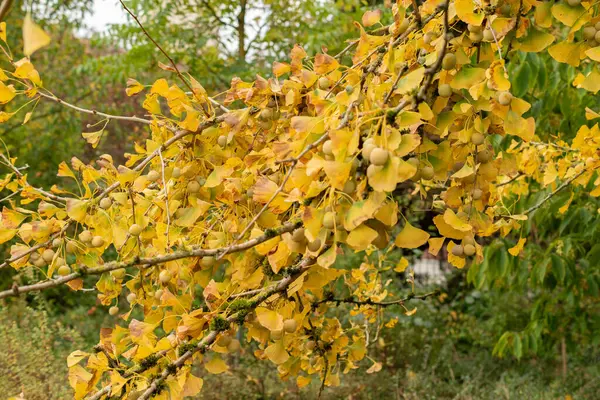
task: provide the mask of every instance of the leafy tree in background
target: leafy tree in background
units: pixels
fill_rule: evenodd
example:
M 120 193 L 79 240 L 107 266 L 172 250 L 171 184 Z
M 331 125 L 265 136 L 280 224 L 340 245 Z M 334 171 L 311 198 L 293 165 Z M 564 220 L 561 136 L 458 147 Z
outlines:
M 398 323 L 381 313 L 384 308 L 398 306 L 406 318 L 418 311 L 409 301 L 433 298 L 437 293 L 416 293 L 410 274 L 407 285 L 392 279 L 407 269 L 411 252 L 423 246 L 461 270 L 470 263 L 469 280 L 481 289 L 529 290 L 535 297 L 530 321 L 521 331 L 503 334 L 495 349 L 500 356 L 509 349 L 518 358 L 537 349 L 541 339 L 591 343 L 598 318 L 598 273 L 594 229 L 582 231 L 581 225 L 596 222 L 597 171 L 600 129 L 589 121 L 597 118 L 598 77 L 600 16 L 588 4 L 506 2 L 480 8 L 469 0 L 396 4 L 388 27 L 380 9 L 362 14 L 359 38 L 335 55 L 324 50 L 312 58 L 297 44 L 286 61 L 273 62 L 273 78 L 247 82 L 236 77 L 222 98 L 214 97 L 154 42 L 171 63 L 163 65 L 173 80 L 157 79 L 148 87 L 130 78 L 127 95 L 140 97 L 149 118 L 104 114 L 65 103 L 42 87 L 38 72 L 28 58 L 15 58 L 3 47 L 11 66 L 5 69 L 0 99 L 11 107 L 1 115 L 6 122 L 16 117 L 18 105 L 30 99 L 55 102 L 99 118 L 107 125 L 122 121 L 149 126 L 150 135 L 121 166 L 106 154 L 90 165 L 74 159 L 59 166 L 59 176 L 76 180 L 79 192 L 32 188 L 19 168 L 18 159 L 3 155 L 4 164 L 13 170 L 3 181 L 4 189 L 17 194 L 2 215 L 2 240 L 12 241 L 11 256 L 1 267 L 11 266 L 24 281 L 0 293 L 0 299 L 66 285 L 77 292 L 92 279 L 101 303 L 125 322 L 102 332 L 96 354 L 76 350 L 69 358 L 71 384 L 77 397 L 98 398 L 128 393 L 139 398 L 194 395 L 202 388 L 202 380 L 191 373 L 190 361 L 201 362 L 209 373 L 220 374 L 229 368 L 221 354 L 237 352 L 242 344 L 232 336 L 242 333 L 259 347 L 255 354 L 274 363 L 282 377 L 295 376 L 299 387 L 318 377 L 322 387 L 338 385 L 341 375 L 363 363 L 371 339 L 365 321 L 379 329 Z M 45 33 L 25 19 L 25 53 L 29 55 L 48 41 Z M 359 253 L 362 262 L 340 265 L 342 251 Z M 103 129 L 82 134 L 93 147 L 103 140 Z M 424 216 L 406 204 L 417 197 L 428 207 Z M 347 315 L 330 312 L 338 305 L 353 307 Z M 383 364 L 372 359 L 367 373 L 378 372 Z M 27 282 L 26 271 L 37 270 L 38 282 Z M 548 86 L 548 70 L 562 83 Z M 568 104 L 581 104 L 582 113 L 571 113 Z M 35 212 L 19 206 L 36 205 Z M 567 318 L 575 327 L 560 324 Z

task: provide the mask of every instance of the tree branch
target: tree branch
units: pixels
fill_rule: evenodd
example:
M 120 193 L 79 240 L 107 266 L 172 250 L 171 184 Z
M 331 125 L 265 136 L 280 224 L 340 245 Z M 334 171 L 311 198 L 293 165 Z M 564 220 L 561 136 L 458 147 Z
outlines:
M 551 199 L 551 198 L 571 184 L 575 180 L 588 171 L 584 167 L 584 169 L 570 178 L 564 182 L 553 191 L 543 198 L 543 199 L 533 206 L 522 213 L 525 214 L 529 214 L 535 211 L 541 207 L 545 203 Z
M 105 113 L 80 107 L 65 101 L 52 94 L 48 94 L 41 92 L 37 92 L 40 96 L 66 106 L 80 112 L 88 114 L 95 115 L 106 118 L 110 120 L 121 120 L 141 123 L 149 125 L 152 124 L 153 120 L 141 118 L 134 116 L 123 116 Z
M 353 297 L 343 298 L 335 298 L 333 297 L 324 299 L 313 303 L 313 307 L 317 306 L 324 303 L 338 303 L 338 305 L 341 303 L 348 303 L 358 305 L 369 305 L 385 307 L 404 304 L 406 301 L 413 300 L 424 300 L 432 296 L 439 294 L 439 290 L 434 290 L 434 291 L 420 295 L 415 295 L 413 292 L 406 297 L 401 299 L 385 302 L 376 302 L 370 299 L 366 300 L 358 300 Z
M 195 348 L 186 352 L 164 369 L 158 377 L 153 380 L 148 388 L 137 400 L 148 400 L 156 391 L 162 382 L 170 375 L 175 372 L 184 365 L 186 361 L 192 357 L 197 352 L 206 352 L 209 346 L 214 343 L 220 331 L 212 330 L 200 341 L 199 341 Z M 266 300 L 274 294 L 285 291 L 293 282 L 301 276 L 303 272 L 311 266 L 314 262 L 314 258 L 306 258 L 301 261 L 297 267 L 297 271 L 289 276 L 284 278 L 270 289 L 265 291 L 254 298 L 249 309 L 253 310 L 262 304 Z M 225 319 L 231 323 L 235 322 L 240 314 L 237 312 Z
M 0 4 L 0 21 L 3 21 L 7 15 L 12 5 L 13 1 L 14 0 L 5 0 L 1 3 Z
M 21 287 L 16 286 L 11 289 L 0 292 L 0 299 L 18 295 L 22 293 L 42 290 L 58 286 L 86 275 L 96 275 L 122 268 L 126 268 L 134 266 L 141 266 L 145 268 L 171 261 L 193 257 L 214 256 L 239 252 L 247 250 L 275 237 L 287 232 L 291 232 L 295 229 L 302 225 L 298 222 L 284 224 L 278 228 L 268 230 L 265 234 L 236 245 L 227 246 L 223 248 L 211 249 L 194 248 L 187 251 L 179 251 L 169 254 L 148 258 L 135 258 L 129 261 L 111 262 L 101 266 L 92 268 L 81 267 L 79 271 L 51 280 Z

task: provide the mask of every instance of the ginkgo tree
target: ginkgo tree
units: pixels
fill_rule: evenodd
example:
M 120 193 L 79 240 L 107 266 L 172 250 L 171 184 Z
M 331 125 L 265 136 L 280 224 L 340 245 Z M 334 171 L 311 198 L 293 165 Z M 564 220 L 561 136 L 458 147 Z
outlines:
M 387 270 L 403 271 L 409 266 L 406 257 L 393 264 L 389 259 L 399 249 L 425 248 L 433 255 L 443 255 L 456 269 L 484 262 L 484 248 L 493 238 L 514 235 L 518 240 L 507 256 L 519 257 L 528 239 L 519 235 L 528 218 L 559 192 L 591 189 L 589 196 L 600 195 L 599 165 L 600 128 L 590 123 L 579 127 L 573 141 L 541 139 L 528 102 L 512 94 L 507 65 L 516 54 L 547 52 L 554 60 L 578 68 L 571 85 L 596 94 L 600 87 L 600 18 L 592 2 L 528 2 L 520 0 L 482 3 L 469 0 L 416 2 L 404 0 L 385 9 L 368 11 L 357 25 L 357 37 L 341 53 L 308 55 L 299 44 L 291 49 L 290 58 L 273 64 L 273 77 L 247 82 L 235 78 L 222 99 L 212 98 L 197 80 L 181 72 L 174 59 L 159 66 L 173 75 L 147 85 L 130 78 L 126 95 L 140 97 L 146 113 L 145 117 L 114 115 L 80 107 L 54 95 L 28 57 L 50 40 L 29 18 L 24 25 L 25 58 L 15 57 L 6 44 L 6 26 L 0 25 L 3 55 L 13 66 L 0 72 L 0 121 L 22 117 L 26 124 L 37 101 L 51 101 L 98 118 L 100 130 L 81 133 L 93 147 L 106 138 L 108 125 L 124 120 L 146 125 L 151 135 L 144 143 L 136 143 L 125 165 L 115 165 L 108 154 L 87 165 L 75 157 L 59 166 L 58 176 L 75 182 L 74 189 L 32 187 L 16 159 L 2 153 L 3 163 L 12 170 L 1 180 L 1 187 L 14 193 L 2 211 L 0 240 L 11 243 L 10 256 L 0 266 L 20 273 L 33 269 L 44 277 L 38 282 L 0 290 L 0 299 L 64 285 L 77 292 L 92 278 L 99 301 L 120 321 L 112 329 L 102 329 L 97 347 L 71 353 L 69 380 L 77 398 L 181 398 L 199 393 L 203 380 L 192 373 L 192 366 L 202 364 L 208 373 L 219 374 L 228 370 L 225 354 L 240 351 L 239 333 L 259 347 L 254 356 L 274 362 L 282 379 L 295 379 L 300 388 L 316 378 L 323 387 L 337 385 L 344 373 L 356 368 L 366 356 L 369 339 L 363 323 L 392 326 L 394 322 L 379 317 L 382 307 L 399 306 L 408 317 L 418 311 L 409 301 L 427 299 L 436 293 L 395 294 L 383 274 Z M 430 199 L 435 233 L 410 223 L 403 211 L 403 197 Z M 539 203 L 517 213 L 507 198 L 526 194 L 536 186 L 546 190 Z M 349 269 L 336 269 L 334 263 L 345 248 L 365 255 L 364 262 Z M 343 322 L 327 310 L 347 302 L 354 308 Z M 600 117 L 593 109 L 585 111 L 589 120 Z M 368 372 L 378 371 L 382 365 L 374 361 Z M 351 65 L 340 62 L 351 53 Z M 381 24 L 391 14 L 390 25 Z M 559 210 L 568 210 L 570 199 Z

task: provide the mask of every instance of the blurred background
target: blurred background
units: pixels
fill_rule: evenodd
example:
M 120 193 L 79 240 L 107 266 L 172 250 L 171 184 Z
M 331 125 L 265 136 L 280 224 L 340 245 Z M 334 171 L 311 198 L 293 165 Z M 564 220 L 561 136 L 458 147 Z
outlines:
M 386 320 L 397 318 L 397 324 L 388 328 L 365 327 L 372 331 L 368 357 L 384 365 L 377 373 L 366 373 L 373 361 L 365 360 L 364 368 L 349 373 L 337 388 L 327 388 L 324 399 L 600 399 L 600 245 L 598 200 L 576 192 L 566 214 L 557 211 L 571 195 L 565 190 L 524 224 L 524 235 L 530 236 L 523 258 L 509 257 L 510 238 L 491 240 L 484 263 L 456 271 L 418 251 L 394 254 L 408 258 L 411 266 L 403 273 L 387 272 L 400 292 L 408 290 L 410 273 L 414 271 L 417 293 L 439 288 L 440 295 L 417 304 L 417 314 L 408 318 L 400 309 L 385 309 Z M 269 78 L 273 60 L 286 61 L 293 45 L 299 42 L 310 55 L 325 50 L 334 55 L 358 34 L 355 24 L 367 9 L 388 7 L 387 1 L 335 0 L 128 0 L 127 5 L 184 71 L 191 73 L 212 95 L 226 91 L 233 76 L 252 81 L 257 74 Z M 142 33 L 116 0 L 42 0 L 38 1 L 0 0 L 0 20 L 8 22 L 8 43 L 20 59 L 22 21 L 27 12 L 52 36 L 51 44 L 31 57 L 47 88 L 63 100 L 85 107 L 123 115 L 144 114 L 139 99 L 125 95 L 126 80 L 131 77 L 145 84 L 171 75 L 157 66 L 166 60 Z M 98 306 L 93 295 L 62 288 L 26 296 L 0 305 L 0 396 L 25 393 L 27 399 L 63 399 L 73 397 L 67 382 L 66 356 L 75 349 L 89 350 L 97 343 L 100 327 L 115 324 L 104 308 Z M 111 123 L 100 145 L 94 150 L 80 135 L 98 120 L 51 102 L 39 102 L 27 126 L 17 117 L 0 126 L 0 139 L 20 166 L 26 165 L 32 184 L 48 187 L 63 182 L 56 177 L 57 164 L 74 156 L 88 162 L 107 152 L 119 163 L 135 141 L 144 141 L 146 132 L 134 123 Z M 585 123 L 585 106 L 598 110 L 600 99 L 566 84 L 576 74 L 571 66 L 555 63 L 549 56 L 518 53 L 509 64 L 514 94 L 532 103 L 531 114 L 538 120 L 537 135 L 570 140 L 576 133 L 573 128 Z M 319 382 L 297 390 L 295 380 L 281 381 L 273 364 L 255 360 L 253 345 L 245 344 L 241 353 L 231 359 L 231 373 L 205 377 L 202 399 L 315 399 Z M 405 195 L 403 214 L 425 230 L 432 221 L 421 201 Z M 524 190 L 513 199 L 519 208 L 533 204 L 545 193 Z M 0 288 L 10 287 L 14 281 L 27 282 L 32 276 L 1 270 Z M 337 261 L 337 268 L 356 268 L 366 255 L 348 252 Z M 330 312 L 349 319 L 349 308 L 342 307 Z M 494 143 L 500 148 L 508 146 L 501 138 Z

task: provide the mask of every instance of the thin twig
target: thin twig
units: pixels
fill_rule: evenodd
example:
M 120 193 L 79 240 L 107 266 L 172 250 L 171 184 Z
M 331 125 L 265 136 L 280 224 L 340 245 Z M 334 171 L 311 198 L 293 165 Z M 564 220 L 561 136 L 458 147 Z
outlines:
M 169 61 L 173 68 L 174 68 L 175 72 L 184 85 L 193 93 L 197 101 L 201 104 L 204 102 L 199 98 L 187 80 L 184 78 L 177 65 L 174 61 L 169 55 L 160 45 L 149 33 L 141 23 L 135 14 L 124 4 L 123 0 L 119 0 L 123 8 L 131 15 L 145 35 L 160 51 Z M 206 117 L 210 117 L 209 113 L 201 105 L 200 109 L 201 108 L 204 113 Z
M 551 199 L 551 198 L 571 184 L 575 180 L 588 171 L 584 168 L 578 173 L 564 182 L 553 191 L 543 198 L 543 199 L 533 206 L 522 213 L 525 214 L 529 214 L 535 211 L 541 207 L 545 203 Z
M 36 188 L 31 185 L 25 181 L 25 183 L 33 189 L 41 194 L 46 197 L 57 202 L 61 203 L 65 203 L 68 199 L 51 193 L 44 190 L 40 188 Z M 4 161 L 5 165 L 11 169 L 15 174 L 18 178 L 22 178 L 25 176 L 21 173 L 20 169 L 13 165 L 8 158 L 2 153 L 0 153 L 0 158 Z
M 448 36 L 450 31 L 449 26 L 449 15 L 448 17 L 449 0 L 447 0 L 443 6 L 443 12 L 444 16 L 443 21 L 444 25 L 443 40 L 443 45 L 441 50 L 435 63 L 425 71 L 425 80 L 423 85 L 419 91 L 416 97 L 417 103 L 416 101 L 415 107 L 419 101 L 424 101 L 426 98 L 426 94 L 429 87 L 433 80 L 433 77 L 438 71 L 441 67 L 445 54 L 446 54 L 449 41 L 449 37 Z
M 169 233 L 171 221 L 170 217 L 170 213 L 168 199 L 168 183 L 165 177 L 165 167 L 164 160 L 162 154 L 159 147 L 158 152 L 160 159 L 162 171 L 162 178 L 164 187 L 165 197 L 165 203 L 167 219 L 166 237 L 166 241 L 167 251 L 170 246 Z
M 439 290 L 435 290 L 421 295 L 415 295 L 413 292 L 404 298 L 396 300 L 385 302 L 377 302 L 369 299 L 365 300 L 358 300 L 353 297 L 343 298 L 327 298 L 313 303 L 313 306 L 317 306 L 324 303 L 346 303 L 358 305 L 369 305 L 382 307 L 386 307 L 394 305 L 401 305 L 410 300 L 424 300 L 432 296 L 439 294 Z
M 135 122 L 141 123 L 149 125 L 153 122 L 152 120 L 141 118 L 134 116 L 123 116 L 105 113 L 80 107 L 73 104 L 67 102 L 59 98 L 53 94 L 48 94 L 38 91 L 38 95 L 53 101 L 57 103 L 62 104 L 68 107 L 83 113 L 100 116 L 106 118 L 110 120 L 119 120 Z

